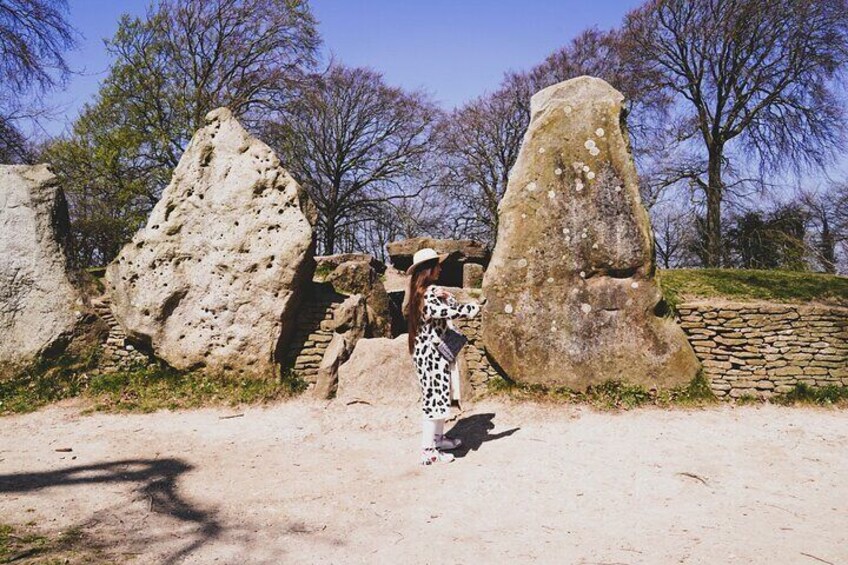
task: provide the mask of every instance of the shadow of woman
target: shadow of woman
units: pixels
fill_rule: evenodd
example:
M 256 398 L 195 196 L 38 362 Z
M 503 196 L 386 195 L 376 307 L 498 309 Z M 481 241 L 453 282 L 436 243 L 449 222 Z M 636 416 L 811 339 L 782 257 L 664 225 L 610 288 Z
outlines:
M 476 414 L 460 419 L 446 435 L 452 438 L 457 438 L 462 441 L 462 445 L 458 448 L 451 451 L 457 458 L 465 457 L 470 451 L 477 451 L 483 443 L 510 436 L 521 428 L 517 427 L 494 434 L 489 433 L 496 427 L 493 421 L 495 413 L 485 413 L 483 414 Z

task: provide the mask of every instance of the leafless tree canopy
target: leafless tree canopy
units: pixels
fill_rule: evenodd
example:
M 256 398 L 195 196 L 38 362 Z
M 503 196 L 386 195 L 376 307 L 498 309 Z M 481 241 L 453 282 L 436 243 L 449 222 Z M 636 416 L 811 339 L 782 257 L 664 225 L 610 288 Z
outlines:
M 762 171 L 825 165 L 843 145 L 843 112 L 833 86 L 848 59 L 848 7 L 843 0 L 652 0 L 626 17 L 622 34 L 622 45 L 636 74 L 643 69 L 656 79 L 655 87 L 674 94 L 683 115 L 680 141 L 697 143 L 706 163 L 706 171 L 693 166 L 687 170 L 691 180 L 707 194 L 707 261 L 709 266 L 718 266 L 721 246 L 721 204 L 724 191 L 729 142 L 739 137 L 738 151 L 756 159 Z
M 446 164 L 446 176 L 444 184 L 447 195 L 455 204 L 457 234 L 484 242 L 493 243 L 497 233 L 497 206 L 506 189 L 509 172 L 518 156 L 523 136 L 529 120 L 529 111 L 525 108 L 529 102 L 530 90 L 525 77 L 515 76 L 507 86 L 490 95 L 481 97 L 454 112 L 448 120 L 442 148 Z
M 39 111 L 39 97 L 46 91 L 64 83 L 70 71 L 64 57 L 66 51 L 76 44 L 76 35 L 66 19 L 67 3 L 63 0 L 0 0 L 0 162 L 16 161 L 26 158 L 27 142 L 19 130 L 17 123 L 21 118 L 33 118 Z
M 361 240 L 361 230 L 375 231 L 400 210 L 401 203 L 418 196 L 433 184 L 435 177 L 430 159 L 439 116 L 439 110 L 422 93 L 410 93 L 386 85 L 379 74 L 370 70 L 332 65 L 325 74 L 310 77 L 291 104 L 287 105 L 280 120 L 265 127 L 265 138 L 279 150 L 284 163 L 310 194 L 319 211 L 318 229 L 320 251 L 330 253 L 345 249 Z
M 822 190 L 800 189 L 796 197 L 798 202 L 808 214 L 809 222 L 809 228 L 813 235 L 810 247 L 814 260 L 823 271 L 830 273 L 839 271 L 840 251 L 843 261 L 848 260 L 848 183 L 835 183 Z

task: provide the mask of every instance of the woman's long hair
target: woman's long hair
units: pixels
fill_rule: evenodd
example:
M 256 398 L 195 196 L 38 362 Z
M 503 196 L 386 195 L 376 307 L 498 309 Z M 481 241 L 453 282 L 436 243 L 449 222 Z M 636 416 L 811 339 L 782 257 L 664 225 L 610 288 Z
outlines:
M 406 298 L 404 313 L 407 318 L 408 328 L 408 346 L 410 354 L 413 352 L 415 341 L 422 319 L 424 300 L 424 295 L 428 287 L 437 281 L 436 271 L 439 264 L 436 260 L 419 265 L 414 271 L 411 276 Z

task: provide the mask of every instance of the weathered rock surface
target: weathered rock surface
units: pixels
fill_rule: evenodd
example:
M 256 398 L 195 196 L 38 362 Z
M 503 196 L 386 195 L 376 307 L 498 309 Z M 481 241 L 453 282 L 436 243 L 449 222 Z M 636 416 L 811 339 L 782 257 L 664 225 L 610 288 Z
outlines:
M 319 256 L 315 256 L 316 270 L 333 270 L 341 264 L 349 261 L 360 262 L 366 262 L 379 274 L 385 273 L 387 267 L 384 263 L 378 260 L 372 255 L 365 253 L 347 253 L 343 254 L 339 254 Z
M 86 317 L 80 292 L 73 283 L 67 264 L 65 248 L 68 236 L 68 213 L 64 196 L 47 165 L 27 166 L 11 166 L 0 166 L 0 363 L 23 363 L 45 355 L 59 353 L 79 331 L 78 324 Z
M 366 300 L 362 295 L 356 294 L 350 296 L 336 308 L 332 319 L 323 321 L 322 326 L 334 332 L 332 338 L 323 355 L 318 370 L 314 392 L 315 397 L 323 399 L 331 398 L 335 395 L 338 383 L 338 371 L 342 364 L 346 362 L 359 340 L 365 336 L 368 320 L 368 312 Z
M 407 335 L 402 335 L 394 339 L 380 338 L 359 340 L 348 361 L 340 366 L 337 399 L 343 402 L 364 401 L 374 405 L 416 406 L 419 398 L 419 388 L 413 363 L 407 349 Z
M 489 250 L 484 244 L 471 240 L 434 239 L 423 237 L 419 237 L 388 243 L 387 249 L 392 265 L 399 270 L 406 270 L 412 263 L 414 253 L 423 248 L 433 248 L 438 254 L 449 253 L 457 253 L 459 263 L 474 263 L 486 266 L 489 261 Z
M 156 355 L 178 369 L 197 368 L 237 371 L 256 376 L 269 376 L 275 373 L 282 346 L 291 332 L 300 295 L 313 272 L 312 224 L 315 212 L 304 191 L 291 177 L 268 146 L 248 134 L 227 109 L 221 108 L 207 115 L 207 125 L 196 133 L 144 228 L 128 243 L 107 270 L 106 278 L 111 289 L 114 315 L 133 338 L 150 342 Z
M 337 392 L 338 382 L 338 371 L 341 366 L 348 358 L 352 348 L 343 334 L 335 333 L 324 354 L 318 369 L 318 375 L 313 393 L 316 398 L 323 399 L 333 398 Z
M 499 232 L 492 260 L 484 278 L 484 291 L 489 303 L 484 307 L 483 336 L 487 351 L 508 376 L 516 381 L 584 390 L 587 386 L 614 379 L 650 386 L 670 386 L 689 382 L 698 371 L 698 362 L 681 329 L 671 319 L 654 313 L 662 297 L 655 280 L 651 227 L 640 199 L 636 174 L 623 121 L 623 96 L 600 78 L 581 77 L 542 90 L 532 98 L 530 124 L 499 210 Z
M 369 261 L 359 260 L 350 260 L 342 262 L 327 276 L 326 281 L 332 284 L 334 289 L 338 292 L 349 294 L 362 294 L 365 298 L 368 315 L 366 332 L 368 337 L 389 337 L 391 333 L 391 321 L 389 307 L 389 297 L 377 271 L 373 267 Z

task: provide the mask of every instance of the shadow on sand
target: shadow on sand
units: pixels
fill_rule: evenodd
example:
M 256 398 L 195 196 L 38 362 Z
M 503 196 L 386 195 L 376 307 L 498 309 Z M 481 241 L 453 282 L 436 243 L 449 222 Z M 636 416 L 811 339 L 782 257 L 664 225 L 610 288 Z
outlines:
M 483 443 L 510 436 L 521 428 L 517 427 L 494 434 L 489 433 L 496 427 L 493 421 L 495 413 L 477 414 L 462 418 L 445 434 L 449 437 L 461 439 L 462 445 L 451 452 L 458 458 L 464 457 L 471 451 L 477 451 Z
M 201 511 L 179 496 L 176 479 L 194 467 L 176 459 L 132 459 L 105 463 L 71 467 L 54 471 L 0 475 L 0 493 L 23 493 L 58 487 L 132 482 L 138 484 L 137 492 L 150 502 L 150 511 L 165 514 L 178 520 L 197 526 L 197 538 L 163 562 L 168 564 L 177 563 L 202 545 L 218 537 L 223 529 L 212 512 Z

